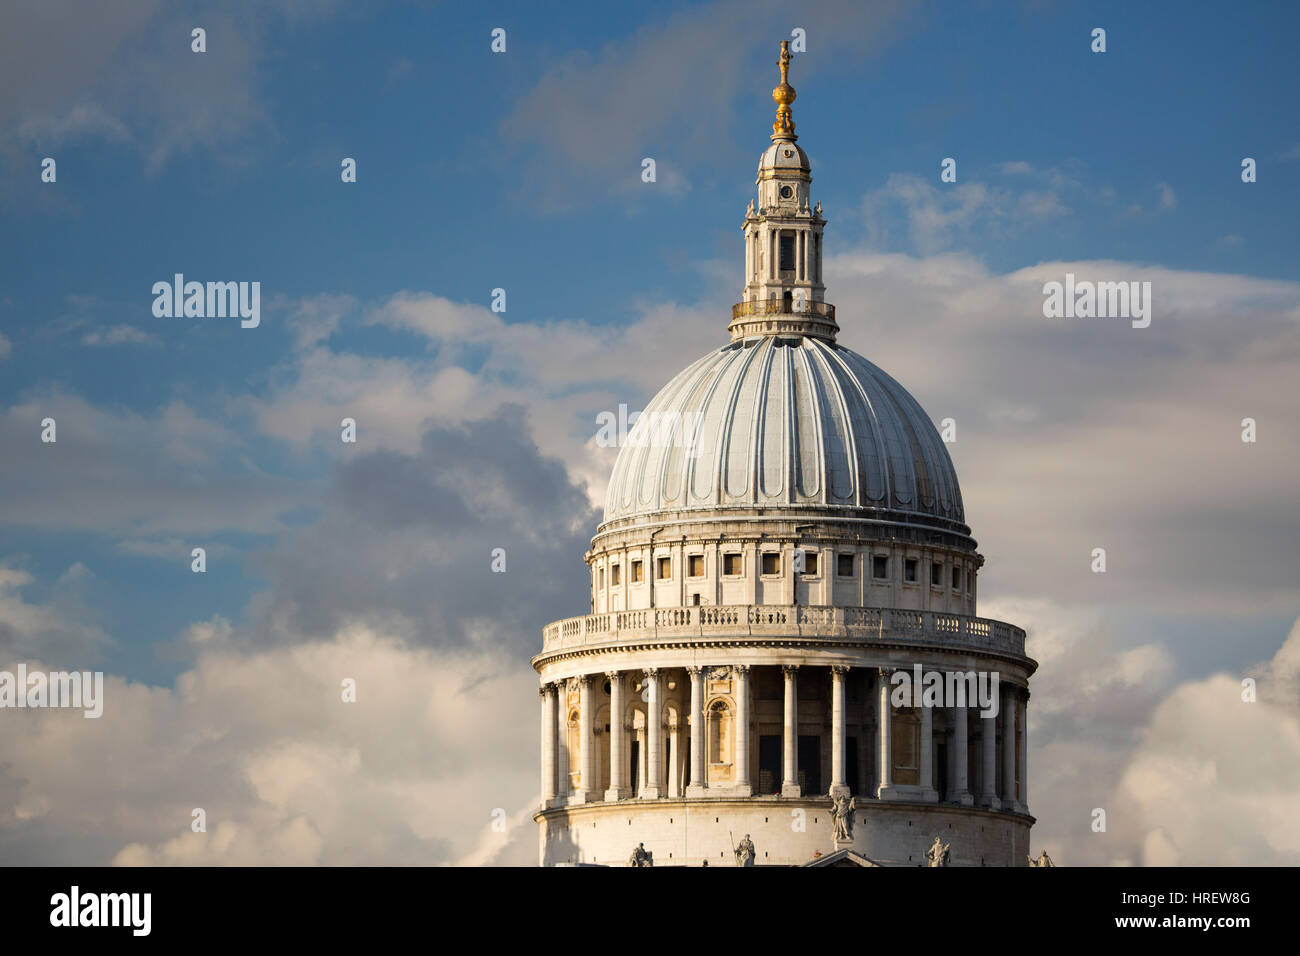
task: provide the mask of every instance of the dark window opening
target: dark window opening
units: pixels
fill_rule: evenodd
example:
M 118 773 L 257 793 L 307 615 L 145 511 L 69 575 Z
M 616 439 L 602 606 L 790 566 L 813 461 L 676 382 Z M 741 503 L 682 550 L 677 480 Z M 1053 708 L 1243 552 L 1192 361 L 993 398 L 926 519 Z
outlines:
M 877 555 L 873 557 L 873 578 L 880 579 L 884 579 L 888 577 L 888 557 Z
M 779 240 L 779 270 L 784 271 L 793 271 L 795 268 L 795 233 L 781 233 Z

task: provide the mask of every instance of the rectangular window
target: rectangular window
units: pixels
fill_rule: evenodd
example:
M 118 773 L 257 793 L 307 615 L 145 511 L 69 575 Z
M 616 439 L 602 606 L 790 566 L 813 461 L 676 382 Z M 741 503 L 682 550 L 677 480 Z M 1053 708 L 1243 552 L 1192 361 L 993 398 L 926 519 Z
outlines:
M 839 576 L 846 577 L 854 576 L 854 554 L 837 554 L 837 572 Z
M 780 573 L 780 554 L 776 552 L 765 552 L 762 556 L 762 573 L 765 575 L 775 575 Z
M 688 558 L 688 575 L 691 577 L 702 577 L 704 574 L 704 557 L 701 555 L 690 555 Z
M 803 550 L 804 573 L 808 575 L 816 575 L 818 572 L 818 556 L 817 552 L 809 550 Z
M 943 563 L 937 562 L 932 562 L 931 571 L 931 584 L 935 587 L 942 588 L 943 584 Z
M 611 584 L 618 587 L 621 583 L 620 565 L 616 564 L 611 566 Z
M 914 558 L 907 558 L 905 561 L 905 569 L 904 578 L 906 583 L 916 583 L 918 579 L 918 560 Z
M 671 557 L 660 557 L 658 560 L 658 579 L 669 579 L 671 576 Z
M 962 573 L 961 568 L 954 566 L 952 574 L 952 586 L 954 591 L 961 591 Z
M 742 555 L 737 553 L 724 554 L 723 559 L 724 575 L 731 576 L 739 576 L 742 572 Z
M 780 271 L 795 271 L 795 234 L 790 232 L 781 232 L 779 242 L 779 254 L 780 258 L 779 267 Z
M 643 580 L 643 562 L 639 560 L 634 560 L 631 565 L 631 582 L 638 583 Z
M 888 576 L 888 559 L 886 556 L 876 555 L 873 558 L 873 578 L 878 579 L 886 579 Z

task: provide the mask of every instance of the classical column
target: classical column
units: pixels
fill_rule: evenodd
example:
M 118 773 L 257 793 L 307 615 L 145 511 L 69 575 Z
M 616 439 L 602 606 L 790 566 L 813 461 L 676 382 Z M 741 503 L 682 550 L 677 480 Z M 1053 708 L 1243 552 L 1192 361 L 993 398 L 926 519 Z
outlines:
M 783 665 L 784 683 L 783 765 L 782 796 L 801 797 L 801 789 L 798 782 L 797 767 L 797 675 L 798 667 L 794 665 Z
M 961 805 L 970 806 L 974 801 L 969 791 L 968 740 L 968 709 L 964 703 L 953 706 L 953 742 L 955 765 L 953 799 Z
M 842 665 L 833 665 L 831 669 L 832 683 L 832 776 L 830 790 L 832 797 L 850 794 L 850 789 L 845 779 L 846 739 L 845 714 L 845 677 L 850 668 Z
M 734 737 L 734 784 L 737 794 L 743 796 L 752 796 L 752 787 L 750 778 L 749 699 L 749 664 L 740 664 L 732 668 L 735 681 L 737 708 Z
M 1007 686 L 1004 693 L 1002 710 L 1003 720 L 1003 772 L 1002 807 L 1009 811 L 1017 810 L 1015 762 L 1016 760 L 1016 690 L 1013 686 Z
M 625 706 L 623 677 L 620 671 L 610 671 L 605 673 L 610 683 L 610 777 L 609 788 L 605 794 L 605 801 L 617 801 L 629 795 L 629 790 L 626 782 L 627 760 L 625 753 L 626 732 L 624 722 L 624 714 Z
M 920 775 L 921 799 L 928 802 L 937 802 L 937 795 L 933 781 L 933 706 L 927 705 L 922 697 L 920 708 Z
M 980 805 L 992 809 L 999 809 L 1000 805 L 996 792 L 996 729 L 997 719 L 996 715 L 985 716 L 981 715 L 980 722 L 982 741 L 983 764 L 981 778 L 981 786 Z
M 1028 814 L 1027 785 L 1027 708 L 1030 694 L 1027 688 L 1021 691 L 1021 704 L 1020 717 L 1018 724 L 1020 729 L 1019 738 L 1019 782 L 1018 803 L 1020 811 Z
M 644 672 L 648 687 L 647 716 L 647 742 L 645 760 L 646 765 L 645 784 L 640 794 L 641 799 L 657 799 L 663 795 L 661 746 L 662 738 L 662 716 L 660 702 L 660 668 L 646 668 Z
M 707 785 L 705 755 L 705 718 L 703 712 L 703 683 L 702 668 L 698 666 L 689 666 L 687 670 L 690 680 L 690 780 L 686 796 L 702 796 Z
M 591 799 L 595 787 L 594 780 L 593 698 L 591 677 L 586 674 L 577 678 L 579 693 L 579 780 L 574 802 L 582 803 Z
M 569 748 L 568 723 L 568 682 L 558 682 L 555 686 L 556 698 L 557 780 L 557 803 L 562 804 L 567 801 L 571 793 L 570 761 L 571 755 Z
M 555 715 L 556 699 L 554 687 L 548 683 L 539 688 L 539 694 L 542 702 L 541 731 L 542 756 L 541 767 L 541 808 L 545 809 L 554 805 L 556 793 L 556 774 L 557 770 L 556 751 L 556 722 Z
M 664 786 L 666 797 L 675 799 L 681 796 L 680 788 L 681 784 L 682 770 L 680 756 L 680 726 L 676 721 L 667 727 L 668 776 Z
M 878 691 L 878 716 L 877 723 L 879 734 L 879 767 L 877 777 L 877 798 L 888 799 L 893 789 L 892 772 L 892 718 L 890 700 L 890 670 L 882 668 L 877 671 Z

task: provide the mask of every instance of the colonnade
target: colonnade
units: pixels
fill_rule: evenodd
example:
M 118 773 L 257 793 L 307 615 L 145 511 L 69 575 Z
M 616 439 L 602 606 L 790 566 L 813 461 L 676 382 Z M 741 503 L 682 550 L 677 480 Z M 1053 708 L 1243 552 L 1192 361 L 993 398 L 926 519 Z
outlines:
M 660 799 L 671 794 L 664 775 L 666 669 L 653 667 L 633 670 L 612 670 L 544 683 L 539 690 L 542 703 L 541 749 L 542 808 L 605 800 Z M 732 681 L 731 694 L 735 703 L 730 784 L 724 787 L 709 787 L 706 769 L 706 678 L 714 668 L 698 666 L 681 668 L 689 678 L 689 774 L 684 794 L 687 798 L 751 796 L 755 790 L 751 762 L 751 669 L 755 666 L 781 666 L 783 685 L 780 787 L 781 797 L 808 797 L 800 783 L 798 758 L 799 716 L 799 665 L 720 664 Z M 1025 687 L 1003 683 L 997 714 L 979 717 L 979 793 L 972 793 L 968 740 L 968 705 L 947 703 L 951 741 L 946 792 L 942 796 L 948 802 L 1027 813 L 1027 731 L 1024 724 L 1029 694 Z M 876 684 L 874 722 L 877 740 L 874 782 L 868 795 L 878 799 L 938 802 L 940 795 L 935 778 L 934 706 L 919 706 L 919 780 L 900 782 L 894 723 L 900 716 L 891 702 L 893 668 L 871 668 Z M 853 789 L 846 778 L 848 730 L 846 688 L 850 665 L 830 665 L 830 793 L 847 796 Z M 603 793 L 597 776 L 595 712 L 599 678 L 609 681 L 609 781 Z M 629 781 L 628 692 L 630 681 L 640 689 L 647 716 L 636 781 Z M 577 694 L 577 776 L 573 782 L 570 746 L 570 694 Z M 1002 740 L 1001 785 L 998 780 L 998 736 Z M 820 790 L 820 780 L 808 788 Z

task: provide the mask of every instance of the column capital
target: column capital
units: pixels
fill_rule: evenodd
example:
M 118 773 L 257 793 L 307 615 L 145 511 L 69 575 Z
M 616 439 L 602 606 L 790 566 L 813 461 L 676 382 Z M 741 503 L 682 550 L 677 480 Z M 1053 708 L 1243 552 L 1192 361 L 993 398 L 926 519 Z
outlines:
M 888 681 L 892 675 L 897 669 L 892 667 L 878 667 L 876 670 L 877 676 L 884 681 Z
M 657 677 L 661 668 L 655 667 L 642 668 L 642 673 L 646 676 L 652 678 Z
M 782 667 L 783 674 L 787 677 L 796 677 L 799 670 L 799 665 L 791 664 L 783 664 Z
M 830 669 L 833 676 L 842 677 L 848 673 L 851 669 L 850 665 L 840 664 L 831 665 Z
M 752 665 L 745 663 L 740 664 L 735 664 L 731 665 L 733 671 L 739 676 L 743 676 L 748 675 Z
M 684 668 L 693 679 L 698 679 L 702 674 L 704 672 L 705 668 L 699 665 L 691 665 Z
M 610 670 L 604 672 L 605 677 L 609 679 L 612 682 L 620 679 L 622 672 L 618 670 Z

